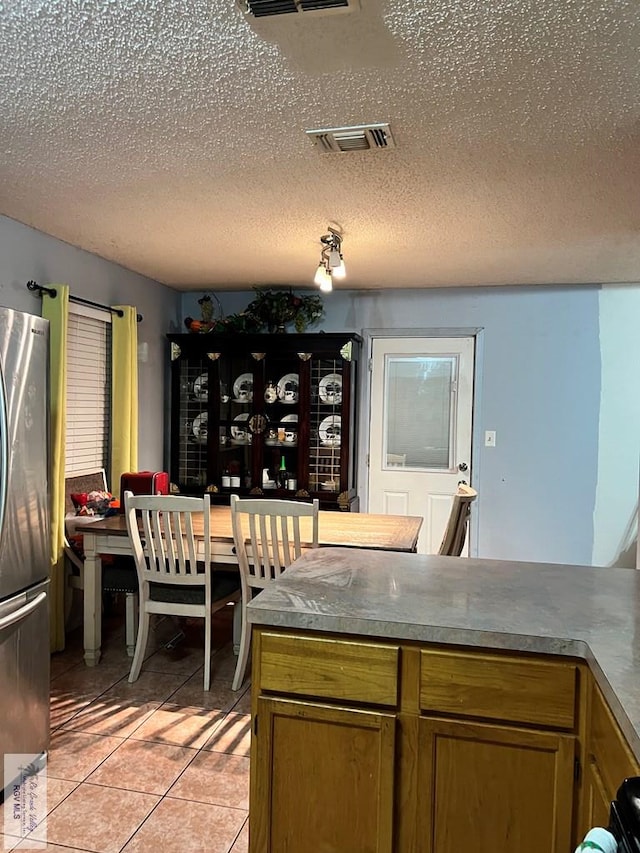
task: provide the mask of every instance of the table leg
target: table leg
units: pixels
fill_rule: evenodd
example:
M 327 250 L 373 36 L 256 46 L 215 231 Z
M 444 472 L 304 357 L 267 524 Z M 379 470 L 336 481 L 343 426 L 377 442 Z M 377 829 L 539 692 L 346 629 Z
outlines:
M 87 666 L 94 666 L 99 662 L 101 654 L 101 631 L 102 613 L 101 609 L 102 571 L 102 565 L 100 557 L 96 550 L 96 537 L 85 528 L 83 532 L 83 540 L 85 556 L 83 572 L 84 576 L 83 587 L 84 659 Z

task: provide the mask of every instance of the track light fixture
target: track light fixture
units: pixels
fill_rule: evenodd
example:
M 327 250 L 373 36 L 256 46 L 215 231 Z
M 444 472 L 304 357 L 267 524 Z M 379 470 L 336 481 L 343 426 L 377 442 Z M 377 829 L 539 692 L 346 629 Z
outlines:
M 315 275 L 314 282 L 322 291 L 327 292 L 331 291 L 333 286 L 333 280 L 343 279 L 347 275 L 341 250 L 342 236 L 334 229 L 328 226 L 328 233 L 320 237 L 322 247 L 320 261 Z

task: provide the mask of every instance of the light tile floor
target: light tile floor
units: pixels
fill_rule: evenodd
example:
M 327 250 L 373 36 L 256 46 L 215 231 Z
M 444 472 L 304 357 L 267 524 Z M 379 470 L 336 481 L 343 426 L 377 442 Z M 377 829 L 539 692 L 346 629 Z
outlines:
M 248 853 L 250 702 L 248 681 L 237 694 L 230 690 L 235 663 L 231 642 L 231 608 L 214 615 L 214 649 L 210 692 L 203 691 L 203 621 L 181 621 L 186 636 L 173 651 L 163 645 L 176 634 L 176 625 L 169 617 L 155 623 L 140 679 L 131 685 L 127 679 L 131 661 L 126 655 L 121 613 L 104 620 L 102 658 L 97 667 L 87 668 L 82 659 L 82 629 L 67 637 L 67 649 L 51 658 L 51 745 L 47 768 L 47 843 L 37 847 L 59 853 L 137 853 L 160 850 L 164 853 Z M 34 849 L 35 839 L 20 840 L 0 835 L 0 850 Z

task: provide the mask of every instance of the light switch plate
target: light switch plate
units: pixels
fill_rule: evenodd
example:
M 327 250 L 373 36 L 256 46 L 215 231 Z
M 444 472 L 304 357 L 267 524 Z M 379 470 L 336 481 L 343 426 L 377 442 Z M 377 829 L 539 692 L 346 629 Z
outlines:
M 488 430 L 485 433 L 485 447 L 496 447 L 496 431 Z

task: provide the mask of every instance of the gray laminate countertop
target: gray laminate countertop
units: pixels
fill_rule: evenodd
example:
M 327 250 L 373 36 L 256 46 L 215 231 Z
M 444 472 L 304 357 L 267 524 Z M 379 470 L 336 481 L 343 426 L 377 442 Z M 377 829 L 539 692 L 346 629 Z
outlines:
M 417 555 L 343 548 L 323 548 L 308 552 L 249 604 L 249 620 L 256 624 L 295 629 L 571 656 L 586 660 L 639 761 L 640 755 L 640 573 L 636 570 Z

